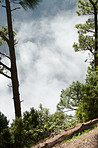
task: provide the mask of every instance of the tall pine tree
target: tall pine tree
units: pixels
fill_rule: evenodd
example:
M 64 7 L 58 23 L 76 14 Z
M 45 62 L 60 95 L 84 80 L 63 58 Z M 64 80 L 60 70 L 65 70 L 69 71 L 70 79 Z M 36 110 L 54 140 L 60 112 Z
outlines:
M 5 0 L 4 3 L 3 7 L 6 8 L 7 24 L 7 28 L 3 27 L 0 31 L 0 37 L 1 41 L 0 44 L 2 44 L 4 40 L 5 42 L 6 40 L 9 50 L 9 56 L 4 53 L 0 52 L 0 54 L 8 58 L 9 58 L 11 67 L 9 67 L 3 63 L 2 63 L 0 58 L 0 62 L 0 73 L 7 77 L 7 78 L 11 79 L 12 85 L 13 96 L 15 112 L 15 116 L 17 117 L 21 117 L 21 106 L 19 90 L 19 85 L 17 69 L 16 61 L 15 48 L 14 34 L 13 30 L 12 19 L 12 14 L 11 14 L 13 10 L 15 10 L 18 8 L 11 9 L 11 3 L 14 2 L 12 3 L 17 3 L 23 6 L 25 9 L 29 7 L 30 8 L 34 9 L 38 4 L 41 0 L 11 0 L 13 1 L 9 0 Z M 3 70 L 4 68 L 8 70 L 10 72 L 10 76 L 5 73 L 4 72 Z M 1 2 L 4 0 L 0 1 Z
M 97 16 L 98 12 L 98 0 L 78 0 L 78 5 L 79 11 L 77 11 L 77 13 L 79 16 L 82 15 L 88 15 L 89 17 L 87 21 L 83 24 L 77 24 L 76 27 L 78 30 L 79 37 L 78 42 L 79 43 L 74 43 L 73 48 L 74 46 L 75 51 L 79 51 L 84 50 L 84 51 L 89 50 L 93 56 L 94 57 L 94 61 L 95 69 L 95 71 L 98 65 L 98 20 Z

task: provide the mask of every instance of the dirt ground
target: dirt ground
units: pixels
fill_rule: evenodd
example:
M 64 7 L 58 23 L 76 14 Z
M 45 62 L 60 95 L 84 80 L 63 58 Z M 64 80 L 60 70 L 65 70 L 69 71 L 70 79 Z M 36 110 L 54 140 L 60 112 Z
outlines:
M 87 133 L 82 135 L 82 136 L 67 143 L 64 143 L 57 146 L 54 146 L 54 148 L 98 148 L 98 129 L 95 129 Z
M 98 126 L 98 119 L 94 119 L 94 120 L 87 122 L 88 123 L 78 124 L 75 128 L 73 127 L 69 128 L 63 131 L 57 135 L 51 136 L 47 138 L 41 142 L 31 148 L 98 148 L 98 128 L 92 129 L 96 126 Z M 67 142 L 66 141 L 70 140 L 75 135 L 77 135 L 82 132 L 87 131 L 85 130 L 90 130 L 90 131 L 84 134 L 83 134 L 75 139 L 71 141 Z

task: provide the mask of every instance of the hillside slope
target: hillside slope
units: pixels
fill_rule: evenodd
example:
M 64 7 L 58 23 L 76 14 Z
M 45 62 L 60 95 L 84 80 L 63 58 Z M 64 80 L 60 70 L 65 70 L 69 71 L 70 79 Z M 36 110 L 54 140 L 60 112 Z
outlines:
M 98 119 L 94 119 L 94 120 L 87 122 L 88 123 L 78 124 L 75 128 L 73 127 L 69 128 L 64 131 L 63 131 L 57 135 L 52 136 L 47 138 L 43 141 L 32 147 L 33 148 L 53 148 L 51 147 L 56 148 L 98 148 L 98 127 L 96 128 L 94 127 L 98 126 Z M 83 131 L 88 131 L 86 130 L 91 130 L 86 133 L 81 135 L 82 136 L 79 136 L 73 140 L 71 140 L 74 135 L 80 135 L 78 134 L 85 132 Z M 69 143 L 68 141 L 69 139 Z
M 87 133 L 82 135 L 76 139 L 73 140 L 67 143 L 63 143 L 57 146 L 53 146 L 56 148 L 98 148 L 98 129 L 93 129 L 95 130 L 92 130 Z

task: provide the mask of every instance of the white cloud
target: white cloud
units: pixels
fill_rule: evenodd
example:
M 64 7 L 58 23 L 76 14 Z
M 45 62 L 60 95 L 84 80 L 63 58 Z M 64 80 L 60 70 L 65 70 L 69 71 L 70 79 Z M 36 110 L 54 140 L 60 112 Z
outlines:
M 22 111 L 28 110 L 33 106 L 37 108 L 41 102 L 45 107 L 51 108 L 50 109 L 51 113 L 52 112 L 56 111 L 56 106 L 59 101 L 59 96 L 62 89 L 66 89 L 72 81 L 80 80 L 78 81 L 84 81 L 87 68 L 87 63 L 84 62 L 86 54 L 79 53 L 75 53 L 73 48 L 72 47 L 73 42 L 78 40 L 77 39 L 77 35 L 76 31 L 74 27 L 76 23 L 79 23 L 82 19 L 78 17 L 73 14 L 65 13 L 64 11 L 54 16 L 46 18 L 40 18 L 37 20 L 32 20 L 28 22 L 23 23 L 21 22 L 16 23 L 15 26 L 18 30 L 17 37 L 19 43 L 18 43 L 16 51 L 17 53 L 17 59 L 19 74 L 20 84 L 20 88 L 21 100 L 25 100 L 22 104 Z M 5 93 L 3 89 L 2 96 L 3 94 L 2 105 L 3 103 L 1 110 L 5 113 L 6 113 L 9 118 L 11 118 L 13 113 L 11 110 L 5 110 L 5 108 L 3 98 L 5 101 L 6 95 L 8 99 L 11 97 L 8 91 L 9 90 L 5 91 Z M 6 84 L 6 83 L 4 79 L 2 79 L 2 83 Z M 8 106 L 11 104 L 9 101 Z M 0 89 L 1 91 L 1 86 Z

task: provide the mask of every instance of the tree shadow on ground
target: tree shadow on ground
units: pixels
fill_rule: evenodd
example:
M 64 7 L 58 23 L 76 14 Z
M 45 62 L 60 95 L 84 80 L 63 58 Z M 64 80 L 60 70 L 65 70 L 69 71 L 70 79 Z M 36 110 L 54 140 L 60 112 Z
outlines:
M 68 134 L 65 134 L 53 141 L 49 143 L 45 143 L 45 145 L 40 148 L 51 148 L 56 145 L 59 144 L 64 141 L 69 140 L 75 135 L 77 136 L 80 132 L 80 134 L 83 132 L 87 130 L 94 129 L 94 127 L 98 125 L 98 119 L 95 119 L 95 120 L 88 122 L 84 124 L 80 124 L 82 125 L 76 130 Z

